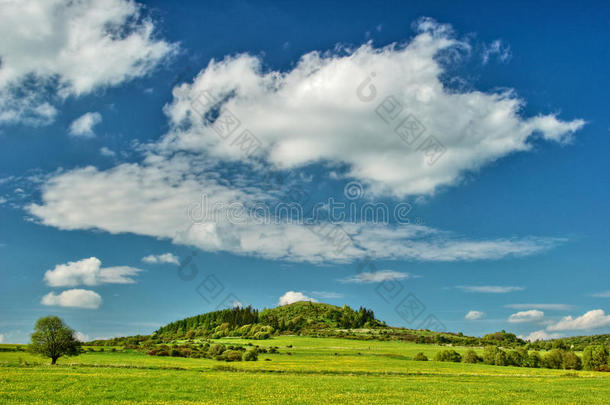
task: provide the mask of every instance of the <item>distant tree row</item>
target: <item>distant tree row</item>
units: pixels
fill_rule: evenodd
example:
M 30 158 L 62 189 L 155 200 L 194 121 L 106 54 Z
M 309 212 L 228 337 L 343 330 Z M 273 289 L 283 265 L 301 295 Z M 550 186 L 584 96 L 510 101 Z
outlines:
M 520 367 L 577 370 L 583 369 L 601 371 L 610 371 L 608 364 L 609 358 L 608 349 L 602 345 L 592 345 L 585 348 L 582 360 L 573 350 L 555 348 L 541 355 L 538 351 L 529 351 L 523 347 L 515 350 L 504 350 L 496 346 L 488 346 L 484 348 L 483 352 L 480 356 L 472 349 L 468 350 L 463 356 L 454 350 L 442 350 L 436 353 L 435 361 L 474 363 L 481 363 L 499 366 L 515 366 Z M 413 360 L 425 361 L 429 359 L 422 353 L 418 353 Z

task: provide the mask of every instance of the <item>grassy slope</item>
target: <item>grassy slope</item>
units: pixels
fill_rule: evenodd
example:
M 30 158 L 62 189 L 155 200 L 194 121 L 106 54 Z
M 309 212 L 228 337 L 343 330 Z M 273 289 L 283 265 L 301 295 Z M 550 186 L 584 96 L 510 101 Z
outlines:
M 430 357 L 443 347 L 400 342 L 361 341 L 329 338 L 314 338 L 283 336 L 265 341 L 251 341 L 262 346 L 278 346 L 281 354 L 262 354 L 258 362 L 225 363 L 207 359 L 167 358 L 147 356 L 139 353 L 87 353 L 74 358 L 61 358 L 57 367 L 46 366 L 47 361 L 25 353 L 0 351 L 0 403 L 189 403 L 432 403 L 603 403 L 610 395 L 610 374 L 583 371 L 567 373 L 562 370 L 534 369 L 480 365 L 410 361 L 412 356 L 421 350 Z M 226 338 L 220 340 L 227 343 L 246 343 L 246 340 Z M 466 348 L 455 348 L 462 353 Z

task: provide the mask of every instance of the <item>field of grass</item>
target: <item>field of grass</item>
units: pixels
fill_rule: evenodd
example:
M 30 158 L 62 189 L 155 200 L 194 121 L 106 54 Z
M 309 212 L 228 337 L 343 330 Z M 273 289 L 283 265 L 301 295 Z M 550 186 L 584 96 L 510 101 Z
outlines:
M 432 359 L 435 352 L 447 347 L 400 342 L 362 341 L 332 338 L 312 338 L 283 336 L 263 341 L 225 338 L 217 341 L 229 344 L 254 344 L 279 347 L 279 354 L 261 354 L 257 362 L 220 362 L 215 360 L 171 357 L 155 357 L 136 352 L 96 352 L 60 359 L 57 366 L 50 366 L 48 360 L 22 352 L 0 352 L 0 403 L 16 404 L 29 403 L 95 404 L 102 403 L 196 403 L 200 404 L 249 403 L 281 404 L 292 403 L 480 403 L 484 404 L 527 403 L 557 404 L 606 403 L 610 397 L 610 375 L 606 373 L 492 366 L 479 364 L 420 362 L 411 360 L 414 354 L 421 351 Z M 468 349 L 459 347 L 454 349 L 462 353 Z

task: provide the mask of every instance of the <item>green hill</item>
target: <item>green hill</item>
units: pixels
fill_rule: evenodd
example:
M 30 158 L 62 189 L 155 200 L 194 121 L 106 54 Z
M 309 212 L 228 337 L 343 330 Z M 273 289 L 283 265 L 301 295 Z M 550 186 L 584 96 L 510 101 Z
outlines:
M 167 340 L 184 338 L 203 337 L 217 338 L 227 336 L 238 336 L 259 339 L 264 339 L 273 334 L 311 334 L 318 330 L 333 329 L 349 329 L 382 327 L 386 325 L 375 319 L 373 311 L 362 307 L 357 311 L 347 306 L 339 307 L 327 304 L 307 302 L 297 302 L 292 304 L 259 311 L 251 307 L 220 310 L 187 318 L 173 322 L 160 328 L 155 332 L 155 336 Z

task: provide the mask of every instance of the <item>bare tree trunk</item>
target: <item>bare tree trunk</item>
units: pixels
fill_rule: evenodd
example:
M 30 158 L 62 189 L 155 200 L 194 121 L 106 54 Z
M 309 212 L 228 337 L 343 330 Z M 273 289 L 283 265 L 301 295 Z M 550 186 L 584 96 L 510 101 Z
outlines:
M 56 365 L 56 362 L 57 358 L 53 357 L 52 359 L 52 363 L 50 364 L 55 365 Z

